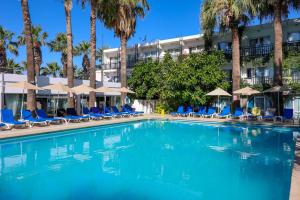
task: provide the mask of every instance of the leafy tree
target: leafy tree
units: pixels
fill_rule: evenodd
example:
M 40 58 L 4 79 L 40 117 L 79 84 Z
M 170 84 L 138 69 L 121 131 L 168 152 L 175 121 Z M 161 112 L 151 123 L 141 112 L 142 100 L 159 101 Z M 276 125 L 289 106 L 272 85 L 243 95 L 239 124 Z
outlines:
M 42 55 L 41 46 L 45 46 L 46 44 L 46 39 L 48 38 L 48 34 L 47 32 L 43 32 L 41 26 L 32 26 L 31 30 L 32 30 L 33 49 L 34 55 L 35 73 L 36 75 L 40 75 L 40 70 L 42 62 Z M 21 35 L 18 37 L 19 43 L 19 44 L 24 45 L 25 45 L 25 39 L 26 35 L 24 31 L 23 31 Z
M 138 63 L 133 70 L 128 82 L 130 86 L 136 93 L 136 97 L 142 99 L 158 99 L 161 105 L 166 108 L 170 107 L 174 108 L 181 104 L 205 104 L 209 98 L 204 95 L 217 87 L 227 89 L 229 85 L 225 80 L 227 74 L 220 69 L 225 62 L 224 54 L 221 52 L 212 52 L 209 54 L 204 52 L 197 54 L 191 54 L 180 61 L 174 61 L 170 55 L 167 53 L 161 62 L 150 60 L 146 62 Z
M 256 8 L 254 4 L 253 0 L 242 0 L 244 1 L 236 0 L 205 0 L 202 5 L 201 14 L 201 22 L 205 37 L 210 38 L 214 28 L 218 26 L 221 31 L 225 31 L 230 30 L 232 34 L 232 76 L 233 84 L 232 89 L 234 91 L 240 88 L 240 29 L 247 24 L 254 13 L 256 13 Z
M 67 38 L 65 33 L 58 33 L 54 39 L 48 43 L 48 47 L 49 47 L 51 52 L 57 52 L 61 53 L 61 63 L 63 67 L 63 76 L 64 78 L 67 77 Z
M 60 76 L 61 68 L 58 64 L 57 62 L 53 62 L 51 63 L 47 63 L 47 66 L 46 67 L 42 67 L 41 70 L 41 74 L 47 76 L 47 75 L 51 75 L 53 77 L 58 77 Z
M 19 63 L 15 63 L 13 59 L 8 59 L 7 62 L 7 70 L 8 68 L 10 72 L 11 71 L 15 74 L 23 74 L 24 70 L 25 72 L 25 67 L 20 65 Z
M 5 73 L 7 65 L 8 64 L 6 51 L 8 50 L 11 53 L 16 56 L 18 56 L 18 43 L 15 41 L 13 41 L 14 33 L 10 31 L 5 29 L 1 26 L 0 27 L 0 71 Z
M 74 48 L 74 49 L 79 55 L 83 55 L 82 61 L 83 77 L 85 79 L 89 79 L 90 75 L 90 60 L 88 55 L 90 52 L 90 44 L 88 42 L 82 41 L 79 45 Z
M 98 16 L 100 20 L 102 20 L 106 27 L 113 30 L 116 36 L 120 38 L 121 42 L 121 87 L 127 87 L 127 76 L 126 55 L 127 41 L 135 34 L 136 28 L 137 18 L 143 18 L 145 14 L 144 10 L 149 10 L 149 6 L 146 0 L 102 0 L 98 8 Z M 121 93 L 121 100 L 123 104 L 125 101 L 125 93 Z

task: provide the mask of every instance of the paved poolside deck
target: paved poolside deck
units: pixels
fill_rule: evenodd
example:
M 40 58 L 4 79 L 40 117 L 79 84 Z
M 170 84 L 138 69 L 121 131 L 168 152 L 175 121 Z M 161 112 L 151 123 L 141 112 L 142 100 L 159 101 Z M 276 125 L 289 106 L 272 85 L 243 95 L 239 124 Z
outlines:
M 259 122 L 253 121 L 249 122 L 236 120 L 226 119 L 205 118 L 183 117 L 173 117 L 169 115 L 165 115 L 163 116 L 155 114 L 147 115 L 137 117 L 123 118 L 118 118 L 107 120 L 91 121 L 87 122 L 75 123 L 70 123 L 61 125 L 53 125 L 45 127 L 36 127 L 24 129 L 15 129 L 4 131 L 0 131 L 0 139 L 12 138 L 33 135 L 42 134 L 46 134 L 50 132 L 62 131 L 67 130 L 82 128 L 103 125 L 107 125 L 125 122 L 130 122 L 149 119 L 158 119 L 181 120 L 205 121 L 220 122 L 243 123 L 248 124 L 271 125 L 299 127 L 299 125 L 287 124 L 268 122 Z M 294 166 L 292 174 L 292 178 L 290 194 L 290 200 L 300 200 L 300 188 L 299 190 L 300 182 L 300 136 L 298 136 L 296 144 L 295 159 Z

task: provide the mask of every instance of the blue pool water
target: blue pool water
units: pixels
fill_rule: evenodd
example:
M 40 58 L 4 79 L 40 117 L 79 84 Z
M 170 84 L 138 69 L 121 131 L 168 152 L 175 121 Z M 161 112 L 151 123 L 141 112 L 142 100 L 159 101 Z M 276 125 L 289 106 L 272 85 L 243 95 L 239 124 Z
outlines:
M 267 127 L 210 123 L 202 123 L 179 121 L 140 121 L 131 123 L 80 129 L 38 136 L 0 141 L 0 199 L 106 199 L 110 200 L 119 199 L 133 200 L 140 199 L 221 200 L 288 200 L 295 144 L 292 134 L 299 130 L 289 128 Z

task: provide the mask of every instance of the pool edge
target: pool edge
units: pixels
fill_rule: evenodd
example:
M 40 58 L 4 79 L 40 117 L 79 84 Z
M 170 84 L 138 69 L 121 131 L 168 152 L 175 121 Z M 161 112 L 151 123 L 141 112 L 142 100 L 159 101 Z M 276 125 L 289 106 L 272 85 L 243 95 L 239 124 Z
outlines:
M 300 192 L 299 188 L 300 184 L 300 136 L 298 135 L 296 139 L 295 153 L 294 164 L 292 172 L 291 183 L 290 191 L 290 195 L 289 199 L 292 200 L 300 200 Z

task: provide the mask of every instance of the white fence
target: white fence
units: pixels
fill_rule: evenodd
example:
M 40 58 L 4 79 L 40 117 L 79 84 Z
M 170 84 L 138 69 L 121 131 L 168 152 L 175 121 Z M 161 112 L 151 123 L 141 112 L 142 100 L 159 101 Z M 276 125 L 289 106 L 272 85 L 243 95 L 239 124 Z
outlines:
M 155 108 L 157 101 L 153 100 L 134 100 L 134 103 L 132 105 L 133 109 L 134 107 L 136 111 L 144 111 L 145 114 L 149 114 L 154 113 L 155 109 Z

